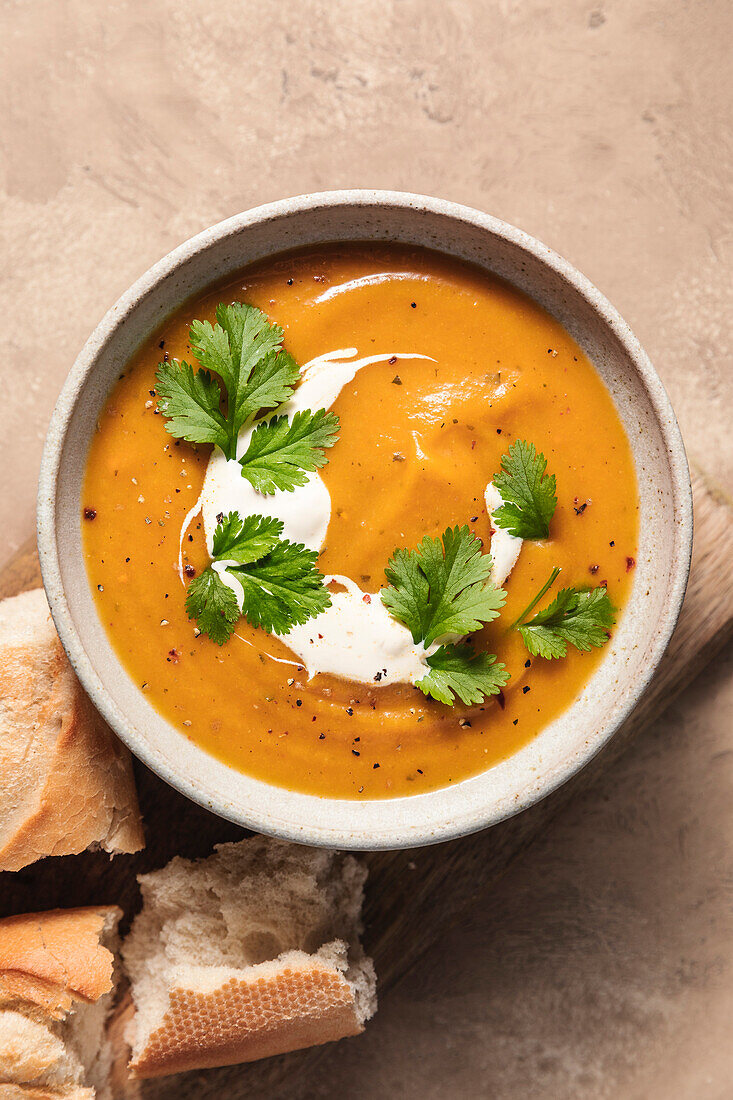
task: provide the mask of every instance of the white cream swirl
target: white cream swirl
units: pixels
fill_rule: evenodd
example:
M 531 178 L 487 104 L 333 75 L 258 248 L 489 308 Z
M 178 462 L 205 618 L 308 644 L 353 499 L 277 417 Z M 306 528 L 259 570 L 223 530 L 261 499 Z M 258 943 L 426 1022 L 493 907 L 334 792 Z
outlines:
M 426 658 L 437 646 L 426 649 L 414 643 L 410 632 L 390 615 L 379 596 L 366 593 L 348 576 L 326 577 L 326 583 L 335 582 L 343 591 L 333 591 L 329 608 L 303 625 L 294 627 L 281 638 L 307 669 L 310 678 L 319 673 L 329 673 L 352 681 L 381 685 L 398 682 L 414 683 L 426 674 Z M 309 476 L 304 486 L 266 496 L 258 493 L 242 475 L 240 465 L 216 449 L 210 457 L 200 498 L 185 520 L 180 539 L 196 514 L 202 514 L 207 545 L 210 554 L 218 515 L 236 511 L 242 516 L 258 514 L 282 520 L 283 537 L 318 551 L 323 547 L 331 515 L 330 494 L 318 470 Z M 304 366 L 300 383 L 290 399 L 275 412 L 291 416 L 301 410 L 331 409 L 345 385 L 352 381 L 359 370 L 372 364 L 396 360 L 433 359 L 417 353 L 386 352 L 358 358 L 356 347 L 330 351 L 311 360 Z M 516 561 L 522 541 L 497 530 L 490 545 L 494 557 L 493 580 L 501 586 Z M 215 563 L 214 567 L 236 596 L 241 607 L 244 593 L 235 578 L 226 572 L 226 563 Z M 255 425 L 248 425 L 240 433 L 237 448 L 238 458 L 246 452 Z M 486 489 L 486 502 L 489 512 L 502 502 L 491 484 Z

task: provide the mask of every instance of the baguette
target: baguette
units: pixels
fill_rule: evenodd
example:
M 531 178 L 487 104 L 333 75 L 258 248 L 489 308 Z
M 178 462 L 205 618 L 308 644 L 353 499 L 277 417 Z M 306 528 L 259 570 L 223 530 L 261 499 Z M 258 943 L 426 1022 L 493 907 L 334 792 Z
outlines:
M 102 720 L 82 689 L 68 661 L 53 625 L 42 588 L 0 602 L 0 776 L 0 870 L 17 870 L 45 856 L 75 854 L 97 844 L 109 853 L 138 851 L 145 846 L 129 754 Z
M 372 962 L 365 957 L 358 938 L 365 869 L 354 857 L 255 837 L 238 843 L 221 845 L 209 859 L 195 863 L 176 857 L 165 869 L 139 877 L 144 904 L 123 947 L 123 957 L 130 980 L 136 1011 L 131 1031 L 133 1076 L 143 1078 L 248 1061 L 358 1034 L 376 1009 L 375 978 Z
M 0 1100 L 12 1100 L 16 1097 L 61 1098 L 68 1100 L 104 1100 L 109 1097 L 110 1051 L 104 1037 L 106 1019 L 111 1005 L 115 979 L 113 948 L 116 944 L 116 926 L 122 912 L 111 906 L 21 915 L 0 920 Z

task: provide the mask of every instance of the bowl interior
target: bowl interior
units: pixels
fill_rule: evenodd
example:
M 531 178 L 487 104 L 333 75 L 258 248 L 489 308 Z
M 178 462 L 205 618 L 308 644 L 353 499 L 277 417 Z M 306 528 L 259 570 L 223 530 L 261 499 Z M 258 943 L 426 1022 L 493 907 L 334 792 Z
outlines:
M 499 821 L 544 796 L 579 769 L 608 740 L 643 691 L 663 651 L 677 617 L 688 573 L 691 533 L 689 478 L 679 431 L 664 390 L 630 330 L 603 297 L 562 259 L 523 233 L 489 217 L 439 200 L 372 192 L 349 192 L 291 199 L 235 217 L 187 242 L 148 272 L 109 312 L 84 348 L 62 392 L 49 430 L 39 489 L 39 544 L 44 581 L 60 636 L 82 682 L 111 725 L 145 763 L 189 797 L 229 819 L 256 830 L 307 843 L 359 849 L 405 847 L 447 839 Z M 80 498 L 88 445 L 107 395 L 131 355 L 165 319 L 187 299 L 254 260 L 301 245 L 338 240 L 389 240 L 430 247 L 481 265 L 528 293 L 562 323 L 591 359 L 608 387 L 629 437 L 636 466 L 641 511 L 640 540 L 632 596 L 601 665 L 573 706 L 506 762 L 449 788 L 405 798 L 367 802 L 329 799 L 282 790 L 233 771 L 188 741 L 155 711 L 121 665 L 96 614 L 82 556 Z

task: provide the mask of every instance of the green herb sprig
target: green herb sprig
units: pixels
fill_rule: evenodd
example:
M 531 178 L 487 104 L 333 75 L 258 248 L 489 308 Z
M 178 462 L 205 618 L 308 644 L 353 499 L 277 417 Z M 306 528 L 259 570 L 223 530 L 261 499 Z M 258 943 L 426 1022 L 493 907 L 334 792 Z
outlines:
M 229 459 L 235 459 L 238 435 L 245 423 L 259 412 L 276 408 L 290 397 L 299 378 L 299 367 L 293 358 L 282 348 L 283 330 L 270 322 L 264 313 L 252 305 L 236 302 L 229 305 L 219 304 L 216 311 L 216 324 L 196 319 L 191 325 L 189 336 L 191 349 L 200 366 L 196 372 L 188 363 L 175 360 L 160 363 L 156 376 L 159 412 L 167 418 L 166 429 L 170 434 L 194 443 L 212 443 L 219 447 Z M 226 413 L 221 410 L 226 395 Z
M 239 434 L 248 423 L 253 425 L 247 450 L 239 460 L 243 477 L 263 496 L 305 485 L 309 474 L 326 464 L 325 451 L 337 441 L 339 418 L 323 409 L 296 412 L 293 416 L 268 414 L 282 406 L 292 395 L 300 375 L 298 364 L 282 347 L 283 331 L 250 303 L 218 304 L 215 323 L 194 319 L 188 337 L 198 368 L 177 360 L 160 363 L 156 375 L 157 409 L 165 418 L 168 433 L 189 442 L 215 444 L 229 460 L 236 460 Z M 240 614 L 238 597 L 242 598 L 242 614 L 251 624 L 282 635 L 325 609 L 331 602 L 322 577 L 316 568 L 317 553 L 281 538 L 283 523 L 254 514 L 243 518 L 235 511 L 222 519 L 213 534 L 213 562 L 189 587 L 185 607 L 200 629 L 220 645 L 230 638 Z M 217 570 L 213 565 L 226 562 L 226 568 Z
M 340 422 L 336 415 L 321 409 L 314 413 L 309 410 L 296 412 L 290 421 L 287 416 L 276 416 L 269 420 L 260 422 L 251 435 L 248 449 L 239 460 L 243 475 L 261 494 L 273 494 L 276 490 L 290 491 L 307 483 L 308 474 L 326 465 L 325 450 L 333 446 L 336 441 Z
M 526 609 L 510 627 L 519 631 L 530 654 L 547 659 L 564 658 L 567 653 L 567 645 L 571 644 L 580 651 L 587 652 L 595 647 L 600 648 L 608 641 L 610 628 L 614 625 L 616 610 L 612 604 L 605 586 L 599 586 L 592 588 L 570 587 L 562 589 L 550 604 L 531 618 L 526 618 L 542 598 L 559 574 L 560 569 L 556 567 L 545 584 Z
M 322 575 L 316 568 L 318 554 L 301 545 L 282 539 L 283 523 L 275 518 L 250 515 L 243 520 L 236 511 L 221 518 L 214 532 L 212 565 L 192 581 L 188 589 L 186 609 L 190 618 L 196 620 L 199 629 L 220 646 L 230 639 L 240 615 L 238 593 L 243 595 L 242 614 L 250 624 L 284 636 L 296 625 L 304 623 L 327 608 L 331 601 Z M 223 568 L 216 570 L 213 564 L 221 564 Z
M 483 652 L 475 653 L 469 644 L 448 644 L 440 647 L 432 654 L 426 658 L 430 671 L 415 684 L 425 694 L 447 705 L 454 705 L 456 695 L 464 705 L 471 706 L 479 704 L 487 697 L 498 694 L 510 678 L 504 664 L 498 663 L 495 655 Z
M 442 638 L 462 637 L 477 630 L 497 617 L 505 599 L 505 592 L 490 581 L 491 557 L 482 553 L 482 543 L 466 526 L 447 529 L 440 538 L 425 537 L 415 550 L 399 549 L 394 552 L 385 571 L 389 585 L 381 590 L 382 601 L 393 616 L 404 624 L 411 633 L 415 643 L 421 643 L 427 648 Z M 500 691 L 509 678 L 505 667 L 491 654 L 475 654 L 470 646 L 449 640 L 426 659 L 430 671 L 415 685 L 426 694 L 448 705 L 453 705 L 456 695 L 468 706 Z
M 555 476 L 546 474 L 547 463 L 543 454 L 537 452 L 535 445 L 523 440 L 516 440 L 501 460 L 501 470 L 493 477 L 493 484 L 503 500 L 502 505 L 491 514 L 494 526 L 508 530 L 510 534 L 526 540 L 546 539 L 549 535 L 549 526 L 557 504 Z

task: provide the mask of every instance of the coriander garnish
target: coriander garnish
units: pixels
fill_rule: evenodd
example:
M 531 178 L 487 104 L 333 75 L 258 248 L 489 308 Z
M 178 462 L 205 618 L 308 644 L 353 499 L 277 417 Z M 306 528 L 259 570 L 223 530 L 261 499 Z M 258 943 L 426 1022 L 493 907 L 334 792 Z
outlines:
M 192 350 L 200 366 L 196 372 L 188 363 L 175 360 L 161 363 L 156 374 L 159 412 L 168 418 L 166 429 L 170 434 L 191 442 L 212 443 L 219 447 L 229 459 L 235 459 L 238 435 L 245 423 L 260 412 L 276 408 L 290 397 L 299 378 L 299 367 L 291 356 L 282 349 L 283 330 L 270 322 L 264 313 L 252 305 L 236 302 L 230 305 L 219 304 L 216 312 L 217 322 L 212 327 L 211 322 L 196 320 L 192 323 L 189 336 Z M 226 415 L 221 410 L 223 394 L 221 384 L 211 373 L 216 373 L 223 384 L 227 400 Z
M 523 620 L 530 614 L 546 593 L 559 575 L 561 571 L 561 567 L 554 567 L 548 579 L 526 607 L 508 628 L 509 631 L 516 629 Z
M 394 553 L 385 571 L 389 584 L 381 593 L 382 600 L 392 615 L 409 629 L 414 641 L 428 647 L 442 637 L 461 637 L 477 630 L 497 617 L 505 599 L 505 592 L 490 581 L 491 557 L 483 554 L 481 541 L 465 526 L 446 529 L 440 539 L 426 537 L 415 550 L 398 549 Z M 426 694 L 448 705 L 453 705 L 456 694 L 467 706 L 480 702 L 487 696 L 497 694 L 510 678 L 504 666 L 492 655 L 483 653 L 475 654 L 469 646 L 450 642 L 442 645 L 425 659 L 430 671 L 415 684 Z
M 308 474 L 326 465 L 325 449 L 333 446 L 336 441 L 339 425 L 338 416 L 322 409 L 314 413 L 308 410 L 295 413 L 291 421 L 285 416 L 276 416 L 269 420 L 259 423 L 252 434 L 247 451 L 239 461 L 242 468 L 242 474 L 260 494 L 273 494 L 276 490 L 290 491 L 307 483 Z
M 562 589 L 550 604 L 531 619 L 524 621 L 553 583 L 560 571 L 556 566 L 548 580 L 527 608 L 512 625 L 509 629 L 518 629 L 530 654 L 547 659 L 566 657 L 568 642 L 584 653 L 595 647 L 601 648 L 608 640 L 608 629 L 615 624 L 615 611 L 604 585 L 593 588 L 579 588 L 571 587 Z
M 324 410 L 296 412 L 291 421 L 286 415 L 265 416 L 290 398 L 300 375 L 299 367 L 282 346 L 283 330 L 252 305 L 237 302 L 216 307 L 216 324 L 194 319 L 188 336 L 199 369 L 177 360 L 161 362 L 156 375 L 159 412 L 167 417 L 166 431 L 182 440 L 218 445 L 228 460 L 236 460 L 239 434 L 248 423 L 253 426 L 247 450 L 240 460 L 242 474 L 263 496 L 305 485 L 310 474 L 326 464 L 325 451 L 335 443 L 339 424 L 337 416 Z M 251 624 L 282 635 L 330 606 L 330 597 L 315 566 L 318 554 L 281 538 L 283 523 L 257 515 L 243 518 L 235 512 L 221 519 L 213 535 L 213 564 L 191 582 L 185 604 L 190 618 L 197 620 L 199 630 L 221 645 L 228 640 L 241 613 Z M 221 408 L 226 395 L 226 412 Z
M 482 541 L 465 526 L 446 529 L 441 538 L 425 537 L 415 550 L 396 549 L 384 571 L 391 586 L 381 590 L 382 601 L 392 614 L 409 629 L 416 643 L 421 641 L 428 647 L 438 638 L 448 634 L 461 636 L 474 631 L 497 617 L 506 597 L 505 592 L 490 581 L 491 557 L 482 553 Z
M 496 527 L 508 530 L 510 534 L 523 539 L 546 539 L 549 535 L 549 524 L 557 505 L 555 476 L 546 474 L 546 460 L 543 454 L 537 452 L 534 444 L 518 439 L 501 459 L 501 470 L 492 480 L 503 501 L 502 505 L 492 513 L 492 522 Z
M 498 662 L 495 655 L 482 652 L 476 654 L 469 645 L 448 644 L 442 646 L 426 659 L 430 670 L 426 676 L 415 683 L 422 692 L 447 705 L 454 705 L 456 694 L 464 705 L 478 705 L 486 697 L 498 694 L 509 680 L 509 674 L 504 665 Z
M 186 607 L 189 617 L 197 621 L 199 629 L 221 645 L 231 637 L 240 614 L 239 595 L 242 599 L 242 614 L 250 624 L 278 634 L 287 634 L 293 626 L 303 623 L 330 606 L 330 596 L 316 567 L 318 553 L 280 538 L 283 528 L 281 520 L 259 516 L 249 516 L 243 521 L 237 512 L 231 512 L 218 523 L 213 540 L 213 564 L 189 584 Z

